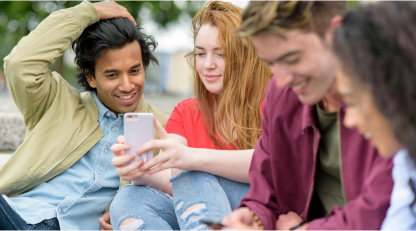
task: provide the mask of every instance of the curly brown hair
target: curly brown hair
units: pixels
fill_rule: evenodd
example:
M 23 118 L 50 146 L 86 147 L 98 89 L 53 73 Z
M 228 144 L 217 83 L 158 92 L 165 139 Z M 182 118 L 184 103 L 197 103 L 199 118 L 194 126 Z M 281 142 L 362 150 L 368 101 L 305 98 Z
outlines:
M 354 82 L 368 88 L 371 93 L 376 106 L 383 116 L 389 120 L 398 139 L 409 151 L 410 156 L 416 163 L 416 147 L 415 143 L 416 137 L 416 67 L 415 63 L 416 57 L 416 15 L 416 2 L 378 2 L 380 3 L 360 6 L 352 10 L 345 15 L 341 27 L 337 30 L 334 38 L 333 49 L 342 63 L 344 71 L 348 72 Z

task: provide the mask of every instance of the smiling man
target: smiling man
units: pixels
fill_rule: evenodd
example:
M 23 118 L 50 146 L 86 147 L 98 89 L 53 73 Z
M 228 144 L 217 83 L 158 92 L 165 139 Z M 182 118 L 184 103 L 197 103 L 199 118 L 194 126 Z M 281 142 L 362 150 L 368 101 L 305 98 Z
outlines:
M 357 130 L 346 128 L 342 123 L 345 113 L 345 108 L 336 87 L 337 62 L 331 50 L 331 42 L 334 31 L 342 21 L 341 13 L 346 10 L 346 2 L 274 1 L 252 1 L 244 11 L 242 25 L 238 31 L 242 37 L 251 37 L 259 57 L 268 64 L 274 76 L 265 97 L 262 125 L 262 135 L 255 149 L 249 173 L 251 188 L 238 209 L 222 222 L 236 228 L 249 228 L 258 229 L 263 227 L 268 230 L 279 229 L 317 229 L 324 230 L 379 229 L 386 214 L 393 185 L 391 174 L 392 162 L 379 157 L 371 142 L 365 139 Z
M 84 1 L 81 5 L 55 12 L 45 19 L 38 27 L 22 40 L 4 60 L 4 68 L 9 88 L 27 126 L 27 134 L 24 142 L 5 165 L 0 170 L 0 220 L 0 229 L 13 230 L 33 229 L 92 230 L 111 228 L 108 214 L 103 215 L 108 205 L 120 186 L 127 182 L 121 182 L 111 161 L 114 156 L 109 147 L 117 141 L 118 136 L 123 135 L 123 114 L 127 112 L 152 112 L 163 125 L 168 121 L 165 115 L 145 102 L 142 95 L 145 81 L 145 68 L 152 62 L 158 63 L 152 52 L 157 45 L 152 37 L 144 35 L 135 25 L 134 20 L 124 7 L 112 2 L 91 3 Z M 48 68 L 72 43 L 76 54 L 75 60 L 79 68 L 78 82 L 86 91 L 81 93 L 70 85 L 57 72 L 51 72 Z

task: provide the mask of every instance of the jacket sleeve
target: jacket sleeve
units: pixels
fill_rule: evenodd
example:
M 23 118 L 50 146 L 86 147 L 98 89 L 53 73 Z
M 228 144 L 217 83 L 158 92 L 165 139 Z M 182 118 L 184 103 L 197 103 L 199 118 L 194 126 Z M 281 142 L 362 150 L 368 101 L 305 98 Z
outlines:
M 99 20 L 99 13 L 91 3 L 85 1 L 82 3 L 72 8 L 60 10 L 53 13 L 40 23 L 37 28 L 28 35 L 22 38 L 18 44 L 9 55 L 4 58 L 4 69 L 8 86 L 14 100 L 20 111 L 23 115 L 25 123 L 29 130 L 32 130 L 49 108 L 59 90 L 59 74 L 53 73 L 48 69 L 54 62 L 56 58 L 62 56 L 63 52 L 70 47 L 73 41 L 79 37 L 85 28 Z
M 271 130 L 270 123 L 274 103 L 271 96 L 276 91 L 274 81 L 271 81 L 265 98 L 263 110 L 264 112 L 262 119 L 262 134 L 255 148 L 249 172 L 250 184 L 250 190 L 246 196 L 241 201 L 240 207 L 247 207 L 257 215 L 263 224 L 265 230 L 275 230 L 275 224 L 279 211 L 275 198 L 276 192 L 273 182 L 273 177 L 270 154 L 271 154 L 270 145 L 270 136 L 272 132 Z
M 338 229 L 347 230 L 379 230 L 386 215 L 387 210 L 390 204 L 390 198 L 393 186 L 393 180 L 391 174 L 393 163 L 391 160 L 386 160 L 378 157 L 371 172 L 365 182 L 360 196 L 351 201 L 348 201 L 346 205 L 342 207 L 338 206 L 333 208 L 333 210 L 324 218 L 314 220 L 309 223 L 308 229 L 315 230 L 334 230 Z

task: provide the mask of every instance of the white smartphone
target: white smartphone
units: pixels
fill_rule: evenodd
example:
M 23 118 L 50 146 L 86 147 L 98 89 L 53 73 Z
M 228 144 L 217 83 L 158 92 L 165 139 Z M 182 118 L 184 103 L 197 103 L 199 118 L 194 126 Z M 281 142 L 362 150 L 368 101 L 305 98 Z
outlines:
M 125 144 L 129 145 L 130 149 L 125 151 L 125 155 L 133 154 L 135 155 L 135 159 L 127 163 L 126 165 L 130 164 L 141 159 L 146 163 L 148 161 L 153 158 L 153 150 L 149 150 L 141 155 L 136 155 L 136 152 L 140 147 L 146 143 L 154 138 L 153 129 L 154 125 L 153 118 L 153 114 L 149 113 L 124 113 L 124 130 Z

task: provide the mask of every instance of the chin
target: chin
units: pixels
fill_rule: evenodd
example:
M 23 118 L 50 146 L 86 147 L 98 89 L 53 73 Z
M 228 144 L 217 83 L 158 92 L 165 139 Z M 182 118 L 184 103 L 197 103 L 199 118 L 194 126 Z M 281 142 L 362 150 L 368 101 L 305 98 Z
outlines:
M 299 99 L 301 103 L 312 106 L 320 102 L 321 99 L 315 99 L 315 97 L 312 97 L 308 95 L 298 95 L 298 99 Z

